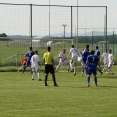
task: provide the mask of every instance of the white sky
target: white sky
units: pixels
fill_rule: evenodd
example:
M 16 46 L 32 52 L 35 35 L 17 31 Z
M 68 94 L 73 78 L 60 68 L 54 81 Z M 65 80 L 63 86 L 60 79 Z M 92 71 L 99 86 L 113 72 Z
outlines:
M 50 5 L 66 5 L 73 6 L 77 6 L 77 1 L 78 1 L 78 5 L 81 6 L 107 6 L 107 12 L 108 10 L 107 15 L 107 20 L 108 26 L 106 27 L 111 28 L 117 28 L 117 0 L 54 0 L 50 0 Z M 43 5 L 47 5 L 49 4 L 49 0 L 0 0 L 0 3 L 9 3 L 24 4 L 36 4 Z
M 77 5 L 77 1 L 78 1 L 78 5 L 81 6 L 107 6 L 108 16 L 108 27 L 111 28 L 117 28 L 117 24 L 115 24 L 117 20 L 117 0 L 50 0 L 50 4 L 53 5 L 66 5 L 75 6 Z M 24 4 L 32 4 L 30 3 L 34 4 L 47 5 L 49 4 L 49 0 L 0 0 L 0 3 L 9 3 Z

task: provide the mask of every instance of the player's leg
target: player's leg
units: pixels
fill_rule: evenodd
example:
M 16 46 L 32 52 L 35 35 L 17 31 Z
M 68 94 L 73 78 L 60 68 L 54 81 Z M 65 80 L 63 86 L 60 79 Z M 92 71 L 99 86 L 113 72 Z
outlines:
M 23 69 L 24 65 L 22 65 L 20 69 L 19 67 L 19 70 L 16 72 L 19 72 Z
M 112 65 L 110 64 L 108 68 L 108 73 L 112 75 L 114 74 L 112 70 Z
M 69 74 L 70 69 L 70 65 L 68 61 L 69 60 L 64 60 L 63 65 L 67 65 L 67 71 Z
M 68 69 L 68 74 L 70 70 L 70 65 L 71 64 L 67 63 L 68 67 L 67 71 Z
M 62 61 L 61 63 L 60 61 L 58 65 L 56 68 L 55 72 L 57 72 L 61 65 L 63 65 Z
M 50 69 L 50 73 L 52 74 L 52 78 L 54 83 L 54 86 L 57 86 L 56 79 L 53 66 L 51 64 Z
M 74 71 L 73 66 L 73 60 L 70 60 L 70 68 L 71 68 L 70 72 Z
M 84 76 L 84 72 L 85 68 L 83 67 L 85 67 L 85 63 L 82 61 L 81 60 L 82 71 L 81 76 Z
M 35 67 L 38 77 L 38 80 L 41 81 L 40 73 L 39 66 L 37 64 Z
M 22 72 L 23 74 L 24 72 L 25 71 L 27 66 L 30 66 L 30 61 L 28 61 L 27 60 L 26 65 L 24 65 Z
M 97 71 L 99 71 L 102 76 L 103 72 L 97 67 Z
M 74 64 L 74 75 L 76 75 L 76 64 L 78 56 L 75 56 L 73 60 Z
M 74 61 L 74 75 L 76 75 L 76 61 Z
M 95 86 L 99 86 L 97 84 L 97 76 L 96 75 L 97 73 L 95 69 L 93 69 L 94 80 Z
M 90 85 L 90 75 L 92 74 L 92 70 L 91 69 L 87 69 L 86 74 L 87 72 L 87 87 L 91 86 Z
M 49 65 L 45 65 L 45 79 L 44 80 L 45 86 L 48 86 L 47 82 L 49 71 L 50 67 L 49 69 Z
M 34 77 L 36 72 L 35 71 L 35 67 L 34 66 L 30 66 L 32 67 L 32 80 L 34 80 Z

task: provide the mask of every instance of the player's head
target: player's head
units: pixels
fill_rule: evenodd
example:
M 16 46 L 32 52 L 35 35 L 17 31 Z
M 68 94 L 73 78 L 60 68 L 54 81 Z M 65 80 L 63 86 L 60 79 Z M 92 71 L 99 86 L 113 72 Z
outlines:
M 94 55 L 95 51 L 93 50 L 91 50 L 91 54 Z
M 110 53 L 112 53 L 112 50 L 110 49 L 107 51 Z
M 38 52 L 39 51 L 35 50 L 35 54 L 38 54 Z
M 32 47 L 29 47 L 30 50 L 32 50 Z
M 89 49 L 89 45 L 86 45 L 86 49 Z
M 95 49 L 98 50 L 98 46 L 96 46 Z
M 63 49 L 63 53 L 67 52 L 66 51 L 66 49 Z
M 71 48 L 74 48 L 74 45 L 71 45 Z
M 51 51 L 51 47 L 49 45 L 47 48 L 48 53 L 49 52 Z

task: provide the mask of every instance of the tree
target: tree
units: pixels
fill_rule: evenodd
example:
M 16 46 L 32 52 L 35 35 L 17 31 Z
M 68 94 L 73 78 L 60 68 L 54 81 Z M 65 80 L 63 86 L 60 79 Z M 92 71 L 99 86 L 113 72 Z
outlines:
M 4 33 L 2 33 L 1 35 L 0 33 L 0 37 L 6 37 L 8 36 Z

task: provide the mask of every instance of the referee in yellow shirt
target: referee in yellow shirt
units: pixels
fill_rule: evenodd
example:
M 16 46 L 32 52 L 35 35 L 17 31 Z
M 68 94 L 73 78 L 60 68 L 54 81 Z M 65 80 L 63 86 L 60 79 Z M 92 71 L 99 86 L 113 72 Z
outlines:
M 51 51 L 51 47 L 47 47 L 47 51 L 48 52 L 44 53 L 43 58 L 43 60 L 45 64 L 45 86 L 48 86 L 47 82 L 48 74 L 51 73 L 52 75 L 53 80 L 54 84 L 54 86 L 57 86 L 55 75 L 55 73 L 54 68 L 55 70 L 54 58 L 53 54 L 49 51 Z

